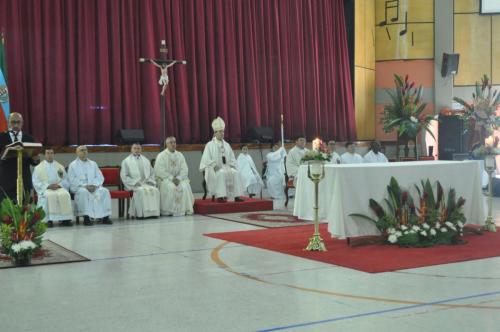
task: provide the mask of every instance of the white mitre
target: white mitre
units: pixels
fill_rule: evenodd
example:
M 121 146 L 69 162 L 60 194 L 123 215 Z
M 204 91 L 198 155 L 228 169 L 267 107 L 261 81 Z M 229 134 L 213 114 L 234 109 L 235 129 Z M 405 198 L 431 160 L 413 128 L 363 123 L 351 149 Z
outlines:
M 225 128 L 225 124 L 221 117 L 217 117 L 214 121 L 213 119 L 212 125 L 211 123 L 214 132 L 221 131 L 223 131 Z

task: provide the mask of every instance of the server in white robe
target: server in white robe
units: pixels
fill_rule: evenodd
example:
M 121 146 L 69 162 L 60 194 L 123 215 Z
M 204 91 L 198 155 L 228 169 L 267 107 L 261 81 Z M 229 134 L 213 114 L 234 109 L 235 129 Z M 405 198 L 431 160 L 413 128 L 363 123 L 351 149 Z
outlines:
M 353 142 L 346 142 L 345 146 L 346 150 L 346 152 L 341 155 L 341 162 L 342 164 L 346 164 L 363 163 L 363 159 L 359 154 L 355 153 L 355 146 Z
M 73 211 L 72 207 L 71 198 L 69 192 L 69 184 L 66 172 L 64 168 L 61 164 L 54 160 L 54 149 L 47 147 L 45 150 L 45 160 L 35 167 L 32 176 L 32 182 L 38 198 L 38 206 L 43 208 L 46 215 L 44 220 L 49 227 L 53 227 L 53 222 L 58 221 L 64 226 L 72 226 Z
M 307 151 L 310 151 L 306 147 L 306 138 L 303 136 L 298 136 L 295 141 L 295 145 L 288 153 L 286 159 L 286 172 L 289 178 L 294 181 L 294 184 L 296 184 L 296 178 L 300 164 L 301 164 L 301 160 Z
M 103 224 L 113 224 L 109 217 L 111 214 L 111 197 L 108 189 L 103 187 L 104 178 L 97 164 L 88 158 L 88 151 L 86 146 L 82 145 L 77 148 L 76 152 L 78 157 L 74 161 L 70 163 L 68 171 L 68 179 L 70 183 L 70 189 L 75 195 L 74 199 L 76 216 L 84 216 L 84 225 L 88 226 L 93 225 L 95 219 L 101 219 Z
M 132 145 L 131 149 L 131 153 L 127 158 L 123 160 L 121 165 L 120 176 L 126 190 L 133 191 L 133 194 L 129 210 L 129 214 L 139 219 L 150 217 L 158 217 L 160 214 L 160 193 L 156 185 L 154 172 L 150 162 L 142 153 L 142 146 L 137 143 Z
M 341 159 L 340 155 L 336 152 L 336 143 L 334 140 L 330 140 L 328 143 L 328 149 L 330 157 L 330 159 L 329 163 L 332 164 L 341 164 Z
M 188 166 L 182 153 L 176 151 L 176 141 L 175 137 L 168 137 L 166 140 L 166 149 L 159 154 L 156 159 L 154 169 L 160 191 L 161 203 L 161 214 L 166 215 L 181 216 L 193 214 L 194 196 L 193 196 L 188 175 Z
M 264 184 L 252 158 L 248 153 L 248 145 L 243 145 L 240 153 L 237 159 L 237 167 L 240 174 L 245 191 L 252 197 L 260 193 Z
M 274 199 L 284 199 L 285 197 L 284 191 L 285 183 L 285 173 L 284 160 L 286 156 L 286 150 L 278 144 L 274 144 L 272 148 L 272 152 L 269 152 L 266 156 L 266 160 L 267 164 L 265 176 L 266 178 L 266 184 L 269 195 Z
M 370 151 L 369 151 L 363 156 L 364 163 L 388 163 L 388 160 L 385 155 L 381 152 L 380 153 L 381 147 L 381 146 L 380 142 L 376 141 L 372 141 Z
M 244 200 L 241 197 L 243 193 L 243 188 L 240 175 L 237 169 L 237 163 L 230 145 L 224 141 L 225 122 L 218 116 L 212 123 L 212 127 L 214 132 L 214 136 L 212 140 L 207 143 L 204 149 L 199 168 L 200 172 L 204 172 L 204 175 L 208 191 L 210 196 L 214 195 L 218 202 L 222 203 L 228 200 L 233 200 L 239 202 Z

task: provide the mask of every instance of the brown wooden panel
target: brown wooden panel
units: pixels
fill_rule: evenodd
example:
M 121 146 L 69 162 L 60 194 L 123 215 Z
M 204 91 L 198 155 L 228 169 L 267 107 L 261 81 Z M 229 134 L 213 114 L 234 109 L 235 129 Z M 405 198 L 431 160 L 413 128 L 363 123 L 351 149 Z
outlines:
M 376 0 L 375 10 L 376 14 L 376 24 L 378 25 L 383 21 L 387 21 L 387 23 L 405 23 L 405 13 L 407 13 L 407 19 L 409 23 L 422 22 L 434 22 L 434 0 L 401 0 L 397 1 L 385 0 Z
M 491 77 L 491 16 L 483 16 L 476 14 L 454 14 L 454 52 L 460 54 L 460 60 L 458 73 L 455 77 L 454 85 L 474 85 L 484 73 Z
M 375 14 L 374 10 L 375 6 L 375 0 L 356 0 L 355 5 L 355 65 L 367 68 L 375 69 L 375 41 L 374 30 Z
M 480 0 L 454 0 L 454 12 L 457 13 L 464 13 L 479 12 L 479 4 Z

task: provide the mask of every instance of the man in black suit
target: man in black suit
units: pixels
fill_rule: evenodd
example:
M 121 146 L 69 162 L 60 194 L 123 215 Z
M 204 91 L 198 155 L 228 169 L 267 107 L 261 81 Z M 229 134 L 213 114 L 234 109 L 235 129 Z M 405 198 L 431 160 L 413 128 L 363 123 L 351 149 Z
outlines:
M 0 160 L 0 202 L 4 197 L 8 197 L 15 201 L 16 201 L 17 191 L 17 158 L 9 158 L 4 160 Z M 9 117 L 9 130 L 5 132 L 0 133 L 0 153 L 3 153 L 6 146 L 16 141 L 27 142 L 35 142 L 34 138 L 30 135 L 22 131 L 23 121 L 22 115 L 19 113 L 11 113 Z M 32 158 L 24 157 L 23 160 L 23 176 L 24 192 L 29 194 L 32 187 L 32 179 L 30 165 L 37 165 L 40 157 L 36 156 Z

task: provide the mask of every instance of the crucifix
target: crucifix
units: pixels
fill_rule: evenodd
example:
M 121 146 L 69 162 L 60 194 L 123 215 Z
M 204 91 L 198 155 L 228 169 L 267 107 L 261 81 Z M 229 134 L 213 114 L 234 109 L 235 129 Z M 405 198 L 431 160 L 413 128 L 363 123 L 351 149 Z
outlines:
M 167 87 L 169 82 L 168 73 L 168 68 L 169 68 L 176 64 L 187 64 L 187 61 L 183 60 L 179 60 L 169 59 L 166 58 L 168 51 L 165 40 L 162 39 L 160 49 L 160 58 L 156 59 L 150 58 L 140 58 L 138 62 L 145 63 L 150 63 L 159 68 L 160 70 L 160 77 L 158 82 L 162 87 L 160 98 L 160 103 L 161 131 L 160 133 L 161 137 L 160 147 L 165 148 L 165 113 L 166 104 L 165 95 Z

